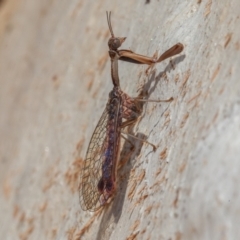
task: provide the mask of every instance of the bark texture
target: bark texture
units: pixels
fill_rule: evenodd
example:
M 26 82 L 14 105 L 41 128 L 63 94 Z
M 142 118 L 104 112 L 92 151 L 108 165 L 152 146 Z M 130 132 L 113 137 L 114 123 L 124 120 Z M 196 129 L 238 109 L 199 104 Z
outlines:
M 240 235 L 240 98 L 240 0 L 214 1 L 210 0 L 172 1 L 135 1 L 86 0 L 58 1 L 6 0 L 0 2 L 0 189 L 0 239 L 172 239 L 181 240 L 238 239 Z M 184 43 L 185 48 L 182 54 L 155 66 L 154 71 L 146 72 L 147 67 L 121 62 L 119 68 L 122 89 L 131 96 L 136 96 L 143 85 L 148 92 L 150 99 L 166 99 L 173 97 L 174 101 L 170 103 L 148 103 L 144 105 L 143 116 L 134 129 L 135 133 L 158 146 L 154 153 L 150 145 L 137 143 L 137 149 L 119 173 L 118 191 L 112 203 L 99 215 L 82 211 L 79 204 L 78 195 L 79 174 L 91 135 L 106 105 L 108 94 L 112 87 L 107 44 L 109 35 L 105 11 L 111 9 L 113 30 L 116 36 L 128 37 L 122 47 L 150 57 L 158 50 L 159 54 L 178 42 Z

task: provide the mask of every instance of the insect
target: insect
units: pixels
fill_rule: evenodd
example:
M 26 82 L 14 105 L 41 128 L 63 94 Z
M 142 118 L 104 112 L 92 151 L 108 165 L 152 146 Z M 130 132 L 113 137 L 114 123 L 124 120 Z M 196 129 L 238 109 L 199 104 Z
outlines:
M 89 144 L 85 160 L 82 166 L 79 193 L 80 203 L 83 210 L 95 211 L 110 201 L 116 191 L 117 185 L 117 170 L 119 158 L 120 146 L 121 130 L 127 126 L 135 123 L 140 114 L 139 101 L 145 101 L 142 99 L 132 98 L 122 91 L 120 87 L 120 83 L 118 73 L 118 61 L 121 60 L 139 64 L 146 64 L 151 65 L 162 61 L 181 52 L 184 46 L 180 43 L 176 44 L 165 52 L 157 59 L 137 54 L 130 50 L 118 49 L 126 39 L 125 37 L 115 37 L 111 25 L 111 12 L 107 13 L 107 21 L 111 36 L 108 42 L 109 50 L 109 54 L 111 61 L 111 76 L 113 85 L 113 89 L 109 94 L 109 99 L 105 109 L 94 131 Z M 167 100 L 158 100 L 163 102 L 171 101 L 171 99 Z

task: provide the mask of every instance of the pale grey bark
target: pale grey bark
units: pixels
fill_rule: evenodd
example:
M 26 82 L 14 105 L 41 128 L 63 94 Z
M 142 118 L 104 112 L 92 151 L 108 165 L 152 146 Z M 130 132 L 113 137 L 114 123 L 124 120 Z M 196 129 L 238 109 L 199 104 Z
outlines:
M 0 205 L 0 239 L 75 239 L 83 232 L 82 239 L 146 239 L 234 239 L 238 239 L 240 235 L 240 196 L 239 192 L 240 178 L 240 52 L 240 4 L 239 0 L 215 1 L 160 1 L 152 0 L 147 4 L 143 1 L 34 1 L 30 0 L 20 1 L 7 0 L 1 3 L 0 8 L 0 177 L 1 184 Z M 151 146 L 144 144 L 121 171 L 117 194 L 109 207 L 89 225 L 87 231 L 82 231 L 92 219 L 93 214 L 81 210 L 78 198 L 79 170 L 87 148 L 91 135 L 106 104 L 109 92 L 112 88 L 107 43 L 109 36 L 105 10 L 111 10 L 113 30 L 116 36 L 128 37 L 122 47 L 151 57 L 157 49 L 159 54 L 178 42 L 184 43 L 185 48 L 182 54 L 155 66 L 155 71 L 146 76 L 147 67 L 120 62 L 119 69 L 122 89 L 131 96 L 137 96 L 139 88 L 145 84 L 151 99 L 164 99 L 175 97 L 172 103 L 151 103 L 145 104 L 143 117 L 133 131 L 147 135 L 149 141 L 157 145 L 157 151 L 153 152 Z

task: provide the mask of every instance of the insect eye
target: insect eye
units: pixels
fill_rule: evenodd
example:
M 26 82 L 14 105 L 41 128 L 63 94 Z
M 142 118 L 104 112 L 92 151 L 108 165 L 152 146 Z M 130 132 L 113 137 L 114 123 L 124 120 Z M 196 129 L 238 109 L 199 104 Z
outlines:
M 109 48 L 115 50 L 121 46 L 121 43 L 119 39 L 117 38 L 110 38 L 108 42 L 108 44 Z
M 114 45 L 113 43 L 114 46 L 113 46 L 115 50 L 116 49 L 119 48 L 121 44 L 119 39 L 115 39 L 114 41 Z

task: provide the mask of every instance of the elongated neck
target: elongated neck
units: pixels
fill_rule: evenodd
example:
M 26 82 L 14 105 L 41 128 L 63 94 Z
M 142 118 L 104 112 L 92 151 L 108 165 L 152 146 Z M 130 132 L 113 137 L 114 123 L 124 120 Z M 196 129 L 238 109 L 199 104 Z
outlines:
M 109 55 L 111 59 L 111 73 L 112 81 L 114 86 L 120 86 L 120 84 L 118 72 L 118 64 L 119 56 L 117 52 L 112 50 L 109 50 Z

